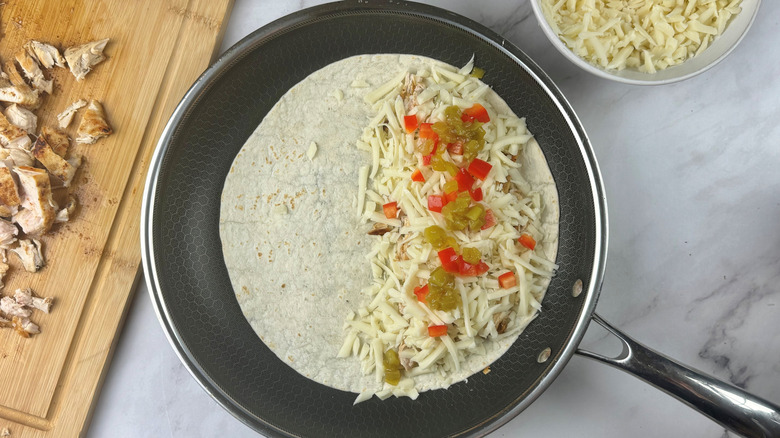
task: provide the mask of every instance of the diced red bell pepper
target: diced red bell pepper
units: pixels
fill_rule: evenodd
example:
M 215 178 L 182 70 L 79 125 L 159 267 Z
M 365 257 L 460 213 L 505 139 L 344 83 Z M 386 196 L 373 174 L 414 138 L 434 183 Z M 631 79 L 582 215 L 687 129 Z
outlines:
M 436 325 L 432 326 L 428 326 L 428 332 L 430 337 L 438 337 L 446 335 L 448 330 L 448 326 L 446 325 Z
M 422 173 L 420 169 L 416 169 L 412 174 L 411 177 L 412 181 L 419 182 L 425 182 L 425 178 Z
M 448 152 L 452 155 L 463 155 L 463 144 L 460 142 L 457 142 L 453 143 L 448 143 L 447 148 Z
M 417 116 L 415 115 L 407 115 L 409 116 L 404 116 L 404 124 L 405 130 L 407 133 L 411 133 L 415 131 L 417 129 L 418 123 Z
M 519 237 L 518 241 L 525 247 L 532 250 L 535 248 L 536 242 L 534 238 L 528 234 L 523 234 Z
M 444 196 L 445 198 L 445 205 L 450 202 L 452 202 L 456 200 L 458 195 L 458 191 L 454 191 L 452 192 L 447 194 L 446 192 Z
M 459 273 L 459 259 L 460 257 L 457 253 L 452 247 L 448 247 L 438 252 L 438 256 L 442 264 L 442 268 L 447 272 L 454 273 Z
M 398 210 L 397 206 L 397 202 L 393 201 L 385 204 L 383 204 L 383 209 L 385 216 L 389 219 L 393 219 L 397 217 Z
M 491 209 L 487 209 L 485 213 L 485 222 L 483 226 L 482 225 L 481 230 L 485 230 L 490 228 L 494 226 L 497 222 L 494 214 Z
M 459 268 L 458 274 L 466 276 L 476 276 L 476 265 L 473 265 L 463 260 L 462 256 L 458 258 Z
M 426 285 L 419 287 L 415 287 L 414 289 L 414 293 L 417 297 L 418 301 L 423 302 L 425 302 L 426 297 L 429 291 L 429 288 L 427 284 Z
M 438 195 L 428 195 L 428 209 L 433 212 L 438 212 L 440 213 L 443 207 L 447 202 L 444 196 Z
M 473 200 L 476 202 L 482 201 L 483 197 L 483 192 L 481 188 L 482 187 L 473 190 L 469 190 L 470 193 Z
M 472 122 L 476 120 L 482 123 L 486 123 L 490 121 L 489 115 L 486 109 L 480 104 L 476 103 L 471 107 L 467 109 L 463 110 L 461 118 L 463 122 Z
M 439 137 L 436 133 L 432 130 L 432 123 L 423 123 L 419 125 L 419 137 L 425 139 L 431 139 L 438 143 Z
M 423 165 L 427 166 L 430 165 L 433 155 L 436 153 L 438 145 L 438 140 L 437 140 L 430 154 L 422 156 Z
M 503 274 L 498 277 L 498 281 L 501 288 L 507 289 L 513 287 L 517 285 L 517 281 L 516 277 L 514 273 L 510 271 Z
M 459 257 L 459 269 L 458 274 L 465 276 L 477 276 L 481 275 L 485 273 L 489 270 L 489 266 L 481 260 L 478 264 L 471 264 L 462 259 L 462 257 Z
M 458 184 L 458 192 L 466 191 L 470 190 L 474 183 L 474 179 L 465 169 L 461 168 L 457 174 L 454 177 Z
M 480 159 L 475 158 L 468 167 L 468 172 L 476 178 L 481 180 L 485 180 L 489 173 L 492 168 L 492 165 Z

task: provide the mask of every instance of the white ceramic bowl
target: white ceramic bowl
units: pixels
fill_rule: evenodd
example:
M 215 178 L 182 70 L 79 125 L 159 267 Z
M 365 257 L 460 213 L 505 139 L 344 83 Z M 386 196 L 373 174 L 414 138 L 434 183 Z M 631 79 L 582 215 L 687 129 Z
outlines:
M 743 0 L 741 5 L 742 11 L 728 24 L 723 34 L 719 36 L 698 56 L 691 58 L 680 64 L 650 74 L 627 68 L 621 71 L 606 70 L 589 63 L 569 49 L 554 32 L 546 19 L 540 5 L 540 0 L 531 0 L 534 13 L 542 29 L 555 48 L 576 65 L 588 72 L 607 79 L 630 84 L 641 85 L 656 85 L 672 83 L 687 79 L 708 70 L 726 57 L 738 44 L 746 34 L 757 14 L 761 0 Z

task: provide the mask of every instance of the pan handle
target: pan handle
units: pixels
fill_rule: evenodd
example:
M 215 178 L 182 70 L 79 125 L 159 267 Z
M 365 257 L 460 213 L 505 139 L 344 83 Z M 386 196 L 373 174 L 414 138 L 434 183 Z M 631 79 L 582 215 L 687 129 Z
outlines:
M 637 377 L 669 394 L 730 430 L 746 437 L 780 437 L 780 407 L 763 399 L 748 393 L 741 389 L 683 365 L 633 340 L 594 313 L 592 319 L 618 338 L 622 344 L 622 352 L 616 357 L 608 357 L 582 349 L 575 351 L 580 355 L 594 359 L 620 369 Z

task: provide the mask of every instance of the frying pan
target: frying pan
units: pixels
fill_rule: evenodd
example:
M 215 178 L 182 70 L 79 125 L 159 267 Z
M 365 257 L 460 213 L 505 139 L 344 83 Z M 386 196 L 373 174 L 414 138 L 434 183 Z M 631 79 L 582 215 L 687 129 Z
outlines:
M 487 434 L 503 425 L 531 404 L 553 381 L 575 352 L 625 370 L 672 394 L 728 428 L 748 436 L 780 436 L 780 409 L 735 387 L 693 371 L 631 340 L 594 313 L 605 269 L 607 242 L 606 197 L 593 151 L 577 116 L 549 78 L 519 49 L 485 27 L 453 13 L 425 5 L 391 0 L 366 2 L 352 0 L 299 11 L 259 29 L 235 45 L 199 78 L 178 106 L 165 129 L 151 163 L 143 201 L 141 232 L 143 267 L 158 317 L 174 349 L 191 374 L 218 403 L 252 428 L 268 436 L 470 436 Z M 332 389 L 305 378 L 278 360 L 253 331 L 237 304 L 222 256 L 218 227 L 221 186 L 239 149 L 274 104 L 289 88 L 323 66 L 352 55 L 370 53 L 407 53 L 431 57 L 460 66 L 473 54 L 487 73 L 484 79 L 522 117 L 543 149 L 558 189 L 561 215 L 557 275 L 552 279 L 539 316 L 484 376 L 481 372 L 448 389 L 425 392 L 415 401 L 405 399 L 371 400 L 352 406 L 355 394 Z M 624 350 L 615 358 L 577 349 L 592 319 L 619 338 Z M 548 359 L 541 353 L 549 348 Z

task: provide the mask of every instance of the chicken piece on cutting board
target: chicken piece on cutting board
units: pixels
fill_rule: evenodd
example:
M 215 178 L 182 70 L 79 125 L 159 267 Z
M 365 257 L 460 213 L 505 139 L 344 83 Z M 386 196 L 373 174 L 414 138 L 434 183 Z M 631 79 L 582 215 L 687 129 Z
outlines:
M 15 168 L 15 172 L 18 176 L 21 189 L 21 204 L 23 208 L 13 216 L 13 221 L 19 224 L 25 233 L 32 236 L 42 235 L 50 229 L 54 221 L 58 207 L 52 196 L 51 186 L 49 176 L 45 170 L 24 166 Z
M 91 100 L 84 113 L 77 131 L 78 136 L 75 142 L 85 144 L 93 144 L 99 139 L 107 136 L 113 133 L 111 126 L 107 123 L 105 112 L 102 105 L 97 100 Z
M 22 50 L 15 57 L 17 62 L 35 90 L 52 94 L 53 90 L 53 81 L 46 78 L 43 72 L 35 59 L 30 56 L 26 51 Z
M 32 133 L 36 132 L 37 124 L 37 116 L 32 112 L 16 104 L 12 104 L 5 109 L 3 113 L 8 120 L 14 125 L 28 133 Z
M 44 68 L 49 69 L 55 66 L 65 68 L 66 66 L 66 61 L 62 56 L 57 48 L 52 45 L 33 40 L 30 40 L 24 47 L 30 56 L 35 58 Z
M 6 71 L 0 74 L 0 101 L 19 104 L 29 109 L 37 109 L 40 104 L 39 92 L 29 87 L 19 73 L 13 61 L 7 61 L 4 65 Z
M 58 123 L 60 128 L 64 129 L 68 127 L 72 121 L 72 120 L 78 109 L 86 106 L 87 102 L 81 99 L 72 103 L 63 111 L 57 115 Z
M 80 157 L 76 157 L 71 160 L 66 160 L 61 156 L 56 153 L 47 141 L 47 137 L 42 134 L 37 139 L 31 150 L 32 155 L 48 170 L 50 174 L 54 176 L 61 181 L 64 187 L 69 187 L 78 167 L 81 163 Z
M 110 39 L 107 38 L 102 40 L 94 41 L 81 45 L 68 48 L 64 51 L 64 56 L 70 69 L 71 73 L 75 76 L 77 81 L 83 80 L 87 73 L 89 73 L 93 67 L 105 59 L 103 51 Z
M 26 131 L 11 123 L 5 115 L 0 113 L 0 144 L 5 147 L 29 150 L 32 143 Z

